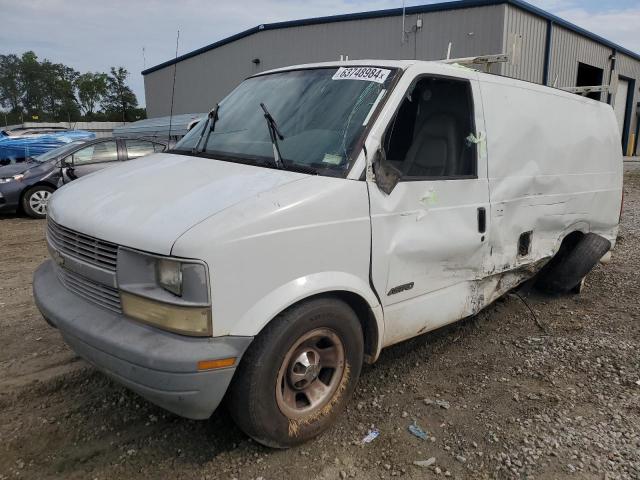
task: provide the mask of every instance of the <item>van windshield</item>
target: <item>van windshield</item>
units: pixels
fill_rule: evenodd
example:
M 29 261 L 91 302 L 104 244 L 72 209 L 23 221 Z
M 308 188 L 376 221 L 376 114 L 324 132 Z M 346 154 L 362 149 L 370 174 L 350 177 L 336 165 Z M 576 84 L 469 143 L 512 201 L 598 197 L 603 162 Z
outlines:
M 375 108 L 384 97 L 397 71 L 378 67 L 334 67 L 289 71 L 263 75 L 247 79 L 219 104 L 216 122 L 202 121 L 177 143 L 172 152 L 274 167 L 278 166 L 274 159 L 274 148 L 262 104 L 266 105 L 282 136 L 277 138 L 282 168 L 332 176 L 345 176 L 353 163 L 352 155 Z M 213 132 L 205 131 L 213 124 Z

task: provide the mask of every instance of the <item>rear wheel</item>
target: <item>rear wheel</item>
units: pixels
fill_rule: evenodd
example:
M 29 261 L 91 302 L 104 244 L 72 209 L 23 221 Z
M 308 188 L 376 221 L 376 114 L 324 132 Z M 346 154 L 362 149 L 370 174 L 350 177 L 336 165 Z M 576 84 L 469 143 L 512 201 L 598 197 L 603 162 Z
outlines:
M 600 260 L 611 248 L 611 243 L 605 238 L 593 233 L 588 233 L 571 242 L 563 243 L 558 253 L 543 269 L 538 278 L 537 284 L 542 290 L 552 293 L 580 293 L 584 284 L 585 277 L 597 264 Z
M 239 427 L 258 442 L 271 447 L 286 448 L 305 442 L 326 430 L 340 413 L 353 394 L 361 370 L 363 358 L 363 337 L 360 323 L 354 311 L 344 302 L 331 298 L 316 298 L 290 308 L 271 322 L 256 338 L 242 359 L 227 398 L 228 408 Z
M 27 190 L 23 196 L 22 201 L 22 208 L 26 214 L 33 218 L 46 218 L 47 205 L 50 198 L 55 189 L 51 187 L 42 185 L 38 185 Z
M 576 294 L 578 294 L 582 293 L 583 287 L 584 289 L 585 281 L 586 277 L 583 277 L 580 282 L 570 290 L 570 293 L 578 295 Z

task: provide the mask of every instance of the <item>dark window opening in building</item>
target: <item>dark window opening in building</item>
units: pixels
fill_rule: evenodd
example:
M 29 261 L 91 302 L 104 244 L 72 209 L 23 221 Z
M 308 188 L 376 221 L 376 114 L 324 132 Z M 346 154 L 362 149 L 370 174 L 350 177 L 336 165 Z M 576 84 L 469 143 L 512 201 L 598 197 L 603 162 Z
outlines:
M 603 69 L 579 62 L 578 65 L 578 69 L 576 85 L 577 87 L 588 86 L 601 86 L 603 83 Z M 601 100 L 601 92 L 592 92 L 587 95 L 587 97 L 597 100 Z

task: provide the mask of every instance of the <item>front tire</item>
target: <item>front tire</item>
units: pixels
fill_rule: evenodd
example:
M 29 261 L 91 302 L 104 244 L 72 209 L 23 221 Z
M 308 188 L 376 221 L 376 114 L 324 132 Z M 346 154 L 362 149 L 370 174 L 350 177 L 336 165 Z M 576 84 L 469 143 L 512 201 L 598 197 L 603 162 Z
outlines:
M 305 442 L 325 431 L 343 410 L 355 390 L 363 361 L 363 336 L 360 323 L 354 311 L 342 300 L 321 296 L 292 307 L 274 319 L 256 338 L 242 359 L 227 397 L 227 406 L 237 425 L 247 434 L 260 443 L 273 448 L 288 448 Z
M 55 189 L 51 187 L 42 185 L 37 185 L 37 186 L 29 188 L 22 197 L 22 208 L 27 215 L 33 218 L 40 219 L 46 217 L 47 205 L 50 198 Z

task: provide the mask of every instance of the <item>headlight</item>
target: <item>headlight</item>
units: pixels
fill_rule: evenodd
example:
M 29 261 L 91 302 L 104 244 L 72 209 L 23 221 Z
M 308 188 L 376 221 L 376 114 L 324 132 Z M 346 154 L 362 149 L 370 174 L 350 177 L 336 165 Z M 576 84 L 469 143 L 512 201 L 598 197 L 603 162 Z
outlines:
M 8 183 L 15 180 L 16 181 L 21 181 L 24 177 L 24 175 L 22 174 L 18 174 L 11 177 L 8 177 L 0 178 L 0 184 L 7 183 Z
M 157 278 L 159 285 L 170 292 L 178 296 L 182 296 L 182 266 L 179 261 L 164 259 L 159 259 L 156 264 Z
M 208 270 L 204 262 L 182 259 L 163 257 L 139 252 L 121 247 L 118 252 L 117 271 L 117 282 L 120 289 L 123 313 L 131 318 L 182 334 L 200 336 L 211 335 L 212 328 Z

